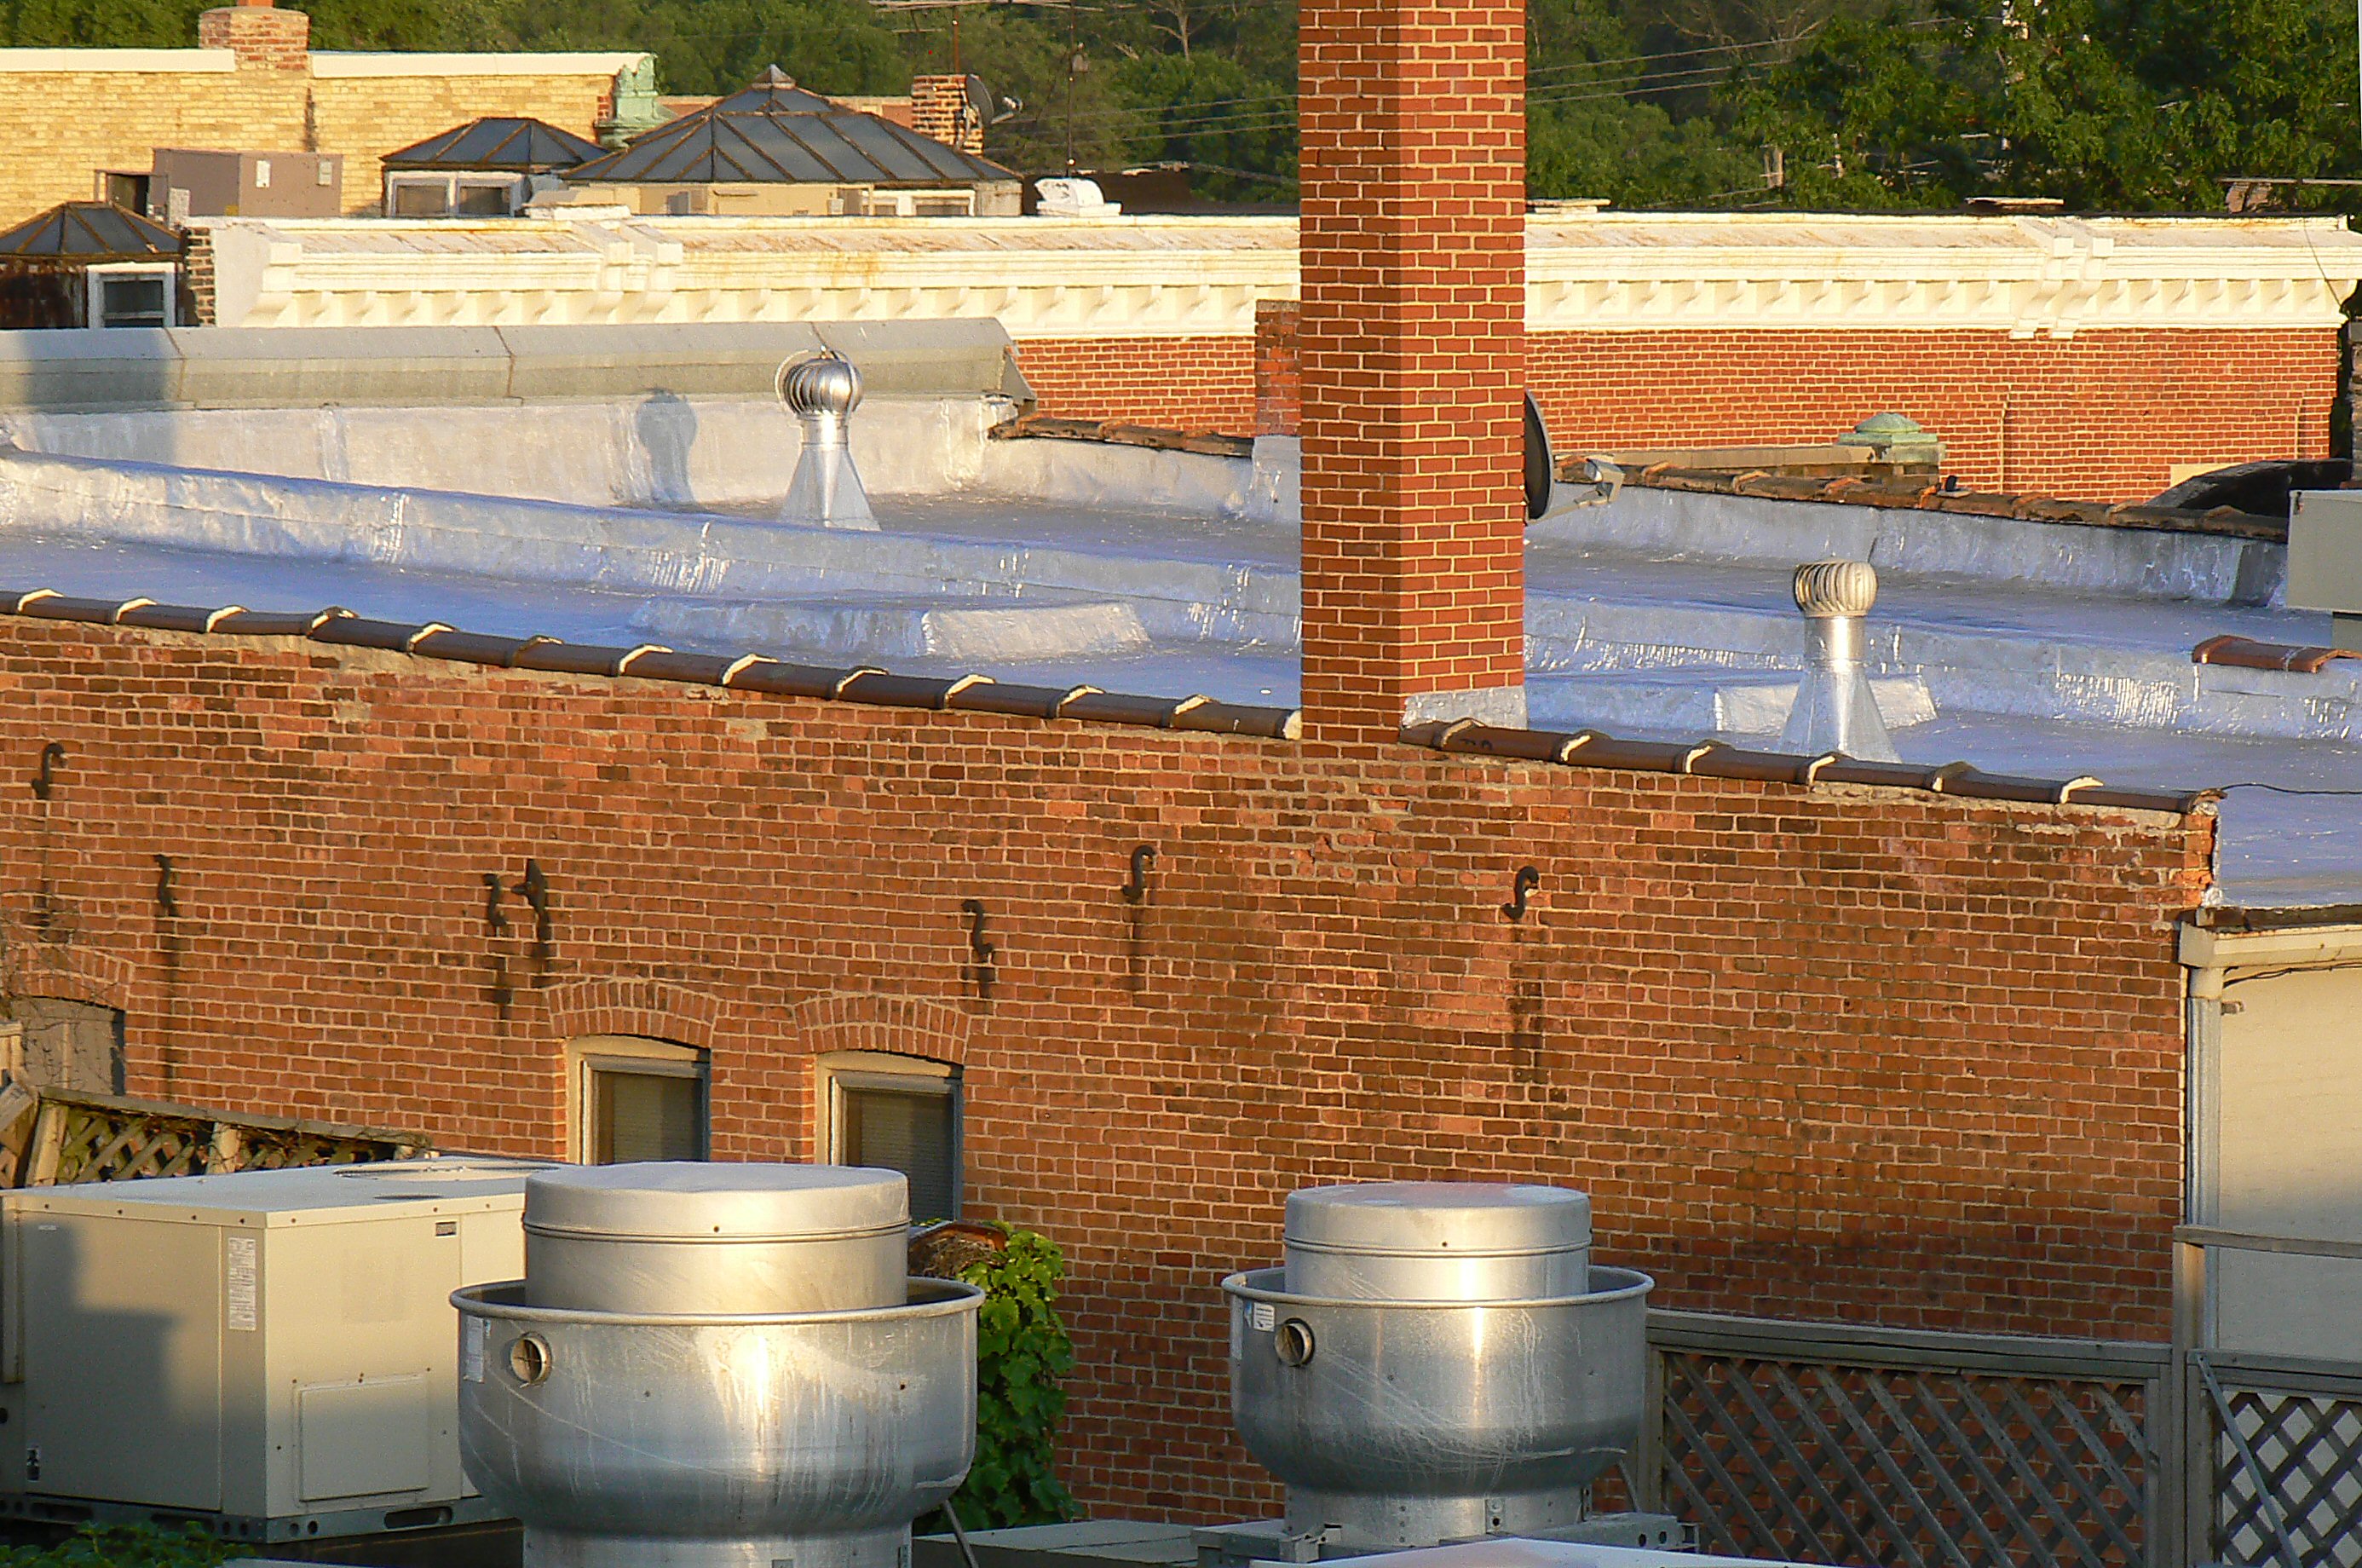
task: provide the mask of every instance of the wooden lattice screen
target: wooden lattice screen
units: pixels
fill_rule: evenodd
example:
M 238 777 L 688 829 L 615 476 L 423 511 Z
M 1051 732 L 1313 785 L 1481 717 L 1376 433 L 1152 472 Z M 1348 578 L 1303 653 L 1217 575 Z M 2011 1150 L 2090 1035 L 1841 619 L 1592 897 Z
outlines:
M 2086 1357 L 2061 1356 L 2058 1342 L 1870 1331 L 1653 1314 L 1651 1341 L 1658 1400 L 1652 1424 L 1657 1504 L 1697 1528 L 1701 1550 L 1722 1554 L 1897 1568 L 2146 1568 L 2157 1518 L 2158 1415 L 2168 1360 L 2162 1347 L 2095 1347 Z
M 2246 1568 L 2362 1568 L 2362 1369 L 2337 1374 L 2274 1366 L 2261 1359 L 2200 1351 L 2192 1354 L 2213 1419 L 2213 1561 Z
M 301 1119 L 243 1114 L 104 1095 L 31 1088 L 12 1082 L 0 1090 L 0 1187 L 43 1186 L 418 1157 L 434 1152 L 431 1140 L 423 1134 L 348 1127 Z

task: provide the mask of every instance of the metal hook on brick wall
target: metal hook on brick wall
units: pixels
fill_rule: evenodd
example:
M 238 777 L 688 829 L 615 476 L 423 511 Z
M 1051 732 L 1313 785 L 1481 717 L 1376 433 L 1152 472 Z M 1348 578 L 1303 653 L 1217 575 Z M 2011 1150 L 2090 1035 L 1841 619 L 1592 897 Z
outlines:
M 1529 865 L 1521 867 L 1515 873 L 1512 899 L 1501 906 L 1501 912 L 1512 922 L 1521 922 L 1528 911 L 1529 895 L 1540 886 L 1540 875 L 1537 867 Z
M 975 898 L 963 900 L 961 908 L 968 922 L 968 940 L 973 960 L 974 976 L 979 998 L 988 999 L 993 981 L 993 963 L 998 947 L 986 938 L 987 910 L 982 901 Z
M 1157 858 L 1157 851 L 1153 845 L 1141 844 L 1131 852 L 1131 879 L 1121 889 L 1122 896 L 1127 902 L 1138 904 L 1144 900 L 1147 891 L 1147 868 Z
M 548 881 L 535 859 L 529 858 L 524 877 L 516 890 L 526 901 L 535 915 L 535 933 L 532 955 L 537 965 L 546 965 L 553 957 L 555 945 L 554 922 Z
M 51 741 L 44 745 L 40 755 L 39 772 L 31 786 L 36 797 L 43 801 L 50 799 L 55 781 L 55 768 L 63 764 L 66 758 L 66 752 L 61 743 Z
M 161 912 L 168 916 L 176 916 L 181 913 L 175 887 L 176 867 L 171 856 L 159 853 L 154 857 L 158 871 L 154 892 L 155 901 Z
M 491 932 L 496 934 L 505 933 L 509 928 L 510 922 L 502 907 L 505 889 L 502 878 L 496 873 L 483 873 L 482 879 L 485 889 L 485 901 L 484 917 Z

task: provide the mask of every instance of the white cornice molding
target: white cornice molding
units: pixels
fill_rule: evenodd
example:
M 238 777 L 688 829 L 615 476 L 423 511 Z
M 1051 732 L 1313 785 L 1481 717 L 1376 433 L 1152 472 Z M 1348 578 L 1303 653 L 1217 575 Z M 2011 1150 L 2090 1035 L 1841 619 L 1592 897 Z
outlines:
M 576 76 L 610 79 L 624 70 L 640 68 L 651 57 L 643 51 L 497 52 L 315 51 L 309 55 L 311 74 L 316 79 L 437 77 L 527 77 Z
M 253 290 L 256 326 L 995 317 L 1018 339 L 1252 335 L 1256 303 L 1297 293 L 1294 223 L 1288 219 L 900 220 L 625 217 L 609 210 L 594 215 L 473 226 L 373 220 L 225 220 L 215 227 L 268 226 L 272 245 L 226 248 L 250 260 L 267 253 L 272 277 Z M 1529 326 L 1533 332 L 1953 330 L 2058 339 L 2116 329 L 2245 331 L 2334 328 L 2362 272 L 2362 238 L 2329 220 L 2112 220 L 1730 215 L 1609 215 L 1535 224 L 1529 253 Z

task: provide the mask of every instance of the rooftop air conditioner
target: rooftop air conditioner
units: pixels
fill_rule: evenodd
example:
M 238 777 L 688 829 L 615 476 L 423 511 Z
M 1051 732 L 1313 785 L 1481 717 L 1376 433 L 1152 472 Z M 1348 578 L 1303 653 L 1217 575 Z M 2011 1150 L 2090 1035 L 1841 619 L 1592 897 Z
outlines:
M 195 1520 L 233 1540 L 267 1540 L 377 1532 L 496 1517 L 466 1483 L 456 1447 L 458 1321 L 448 1296 L 462 1286 L 514 1279 L 524 1272 L 520 1214 L 525 1178 L 538 1165 L 485 1159 L 445 1158 L 13 1190 L 0 1196 L 0 1514 L 52 1520 Z

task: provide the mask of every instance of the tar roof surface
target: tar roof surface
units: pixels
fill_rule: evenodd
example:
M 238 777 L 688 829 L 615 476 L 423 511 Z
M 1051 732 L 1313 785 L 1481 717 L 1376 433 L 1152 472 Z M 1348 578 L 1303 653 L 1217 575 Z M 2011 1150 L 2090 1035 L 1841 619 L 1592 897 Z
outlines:
M 1015 172 L 883 118 L 845 107 L 798 87 L 774 66 L 763 78 L 741 92 L 636 138 L 627 148 L 570 171 L 568 180 L 585 182 L 679 183 L 850 183 L 889 187 L 1016 181 Z

